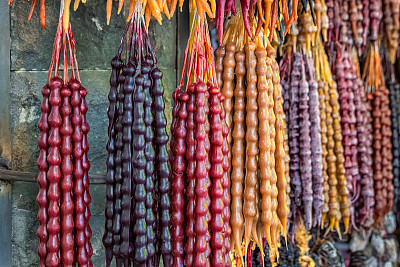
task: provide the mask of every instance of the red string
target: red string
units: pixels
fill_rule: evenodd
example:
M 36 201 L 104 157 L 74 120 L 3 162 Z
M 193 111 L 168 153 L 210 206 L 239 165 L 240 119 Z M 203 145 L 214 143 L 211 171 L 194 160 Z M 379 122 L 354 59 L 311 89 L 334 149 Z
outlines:
M 80 83 L 80 78 L 77 60 L 76 57 L 76 51 L 75 47 L 76 41 L 72 32 L 70 23 L 67 33 L 64 30 L 62 24 L 62 15 L 60 15 L 56 34 L 53 45 L 52 59 L 49 70 L 48 77 L 48 81 L 50 81 L 54 69 L 54 76 L 57 77 L 58 75 L 61 54 L 62 54 L 63 66 L 63 75 L 64 83 L 67 83 L 69 81 L 68 66 L 68 54 L 70 62 L 69 63 L 71 71 L 71 78 L 77 78 Z M 74 73 L 76 69 L 76 74 Z
M 67 84 L 69 79 L 68 76 L 68 64 L 67 55 L 66 38 L 66 34 L 63 29 L 62 31 L 63 41 L 63 74 L 64 84 Z
M 181 73 L 180 83 L 178 87 L 184 86 L 183 85 L 185 74 L 186 68 L 186 64 L 189 52 L 190 45 L 190 41 L 192 37 L 192 32 L 191 32 L 188 40 L 187 45 L 185 50 L 184 59 L 183 65 Z
M 48 81 L 50 81 L 54 67 L 54 63 L 55 65 L 55 76 L 58 76 L 59 58 L 59 56 L 61 45 L 62 20 L 62 16 L 60 16 L 55 39 L 54 41 L 53 48 L 52 60 L 49 71 L 48 77 Z
M 184 85 L 185 73 L 187 78 L 186 89 L 192 83 L 198 83 L 199 81 L 206 82 L 206 81 L 212 85 L 216 85 L 216 78 L 214 58 L 210 38 L 206 21 L 201 21 L 199 16 L 196 12 L 193 22 L 193 29 L 190 34 L 185 51 L 183 64 L 180 81 L 178 88 Z
M 71 41 L 69 35 L 67 35 L 68 44 L 70 60 L 71 71 L 72 71 L 71 79 L 74 78 L 75 78 L 74 64 L 74 60 L 72 52 Z M 76 68 L 78 72 L 78 68 L 76 66 Z
M 71 40 L 72 44 L 72 50 L 75 64 L 76 68 L 76 72 L 78 81 L 81 82 L 79 71 L 78 64 L 76 57 L 76 52 L 75 45 L 76 43 L 74 38 L 73 35 L 72 36 Z M 72 32 L 70 33 L 72 34 Z
M 58 76 L 59 65 L 60 61 L 61 43 L 62 42 L 61 37 L 62 31 L 63 33 L 62 26 L 62 20 L 60 20 L 56 36 L 56 48 L 55 71 L 55 76 Z

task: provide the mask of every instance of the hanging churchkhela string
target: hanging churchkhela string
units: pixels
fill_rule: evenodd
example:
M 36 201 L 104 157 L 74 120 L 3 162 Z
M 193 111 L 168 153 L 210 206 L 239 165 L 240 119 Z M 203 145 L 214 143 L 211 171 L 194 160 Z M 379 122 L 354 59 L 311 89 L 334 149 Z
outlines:
M 400 109 L 399 111 L 400 103 L 400 85 L 397 78 L 396 78 L 394 65 L 390 59 L 390 51 L 385 51 L 386 45 L 382 52 L 383 56 L 382 61 L 383 68 L 385 75 L 385 81 L 389 90 L 389 95 L 390 101 L 392 138 L 391 137 L 392 145 L 392 150 L 393 158 L 392 162 L 393 170 L 393 184 L 394 188 L 393 211 L 394 213 L 398 213 L 400 209 L 399 205 L 400 203 L 399 197 L 400 177 L 400 142 L 399 138 L 400 128 Z
M 111 62 L 112 70 L 109 97 L 110 105 L 108 110 L 109 124 L 108 132 L 109 138 L 107 146 L 108 153 L 106 183 L 106 189 L 105 232 L 103 238 L 103 243 L 106 249 L 106 263 L 109 267 L 114 256 L 117 266 L 128 266 L 132 264 L 140 266 L 158 266 L 162 257 L 164 266 L 172 266 L 172 247 L 170 229 L 170 193 L 168 157 L 167 150 L 168 136 L 166 132 L 166 120 L 164 112 L 164 89 L 162 83 L 162 73 L 157 67 L 157 60 L 150 44 L 140 3 L 138 4 L 131 20 L 128 24 L 122 38 L 120 47 L 116 55 Z M 123 45 L 128 38 L 125 63 L 122 56 Z
M 229 223 L 230 215 L 229 203 L 230 199 L 228 170 L 230 166 L 228 159 L 229 149 L 227 141 L 228 135 L 228 129 L 225 123 L 225 114 L 222 104 L 224 99 L 217 86 L 214 66 L 213 53 L 210 43 L 206 21 L 195 11 L 191 33 L 185 53 L 184 64 L 179 85 L 173 94 L 174 102 L 171 130 L 173 137 L 171 141 L 171 151 L 170 160 L 172 168 L 171 176 L 172 184 L 172 231 L 174 266 L 231 266 L 230 255 L 230 227 Z M 184 82 L 186 66 L 187 67 L 187 83 L 184 91 L 180 90 Z M 187 187 L 186 194 L 184 190 L 185 182 L 185 172 L 187 176 Z
M 328 62 L 322 46 L 320 32 L 323 38 L 328 33 L 328 27 L 326 11 L 322 8 L 316 12 L 316 21 L 320 28 L 315 28 L 312 24 L 311 14 L 301 14 L 298 25 L 298 29 L 294 29 L 288 39 L 281 64 L 282 86 L 284 90 L 284 108 L 287 115 L 289 143 L 291 181 L 293 190 L 291 194 L 292 201 L 290 219 L 292 236 L 294 235 L 299 219 L 303 217 L 307 229 L 317 225 L 325 228 L 327 220 L 329 224 L 328 231 L 336 228 L 340 236 L 339 223 L 343 218 L 346 231 L 350 215 L 345 173 L 338 100 L 334 82 L 331 77 Z M 316 7 L 324 6 L 324 1 L 318 1 Z M 307 167 L 306 163 L 310 161 L 306 157 L 311 157 L 311 164 Z M 312 51 L 313 61 L 310 56 Z
M 249 38 L 243 25 L 242 15 L 238 14 L 230 20 L 222 40 L 222 44 L 216 51 L 216 75 L 218 83 L 225 98 L 223 105 L 226 115 L 226 122 L 229 132 L 227 141 L 232 153 L 228 158 L 231 162 L 232 200 L 231 206 L 232 244 L 232 251 L 236 259 L 236 264 L 244 264 L 243 254 L 246 261 L 251 262 L 253 244 L 259 247 L 262 252 L 264 247 L 264 235 L 270 247 L 269 251 L 271 259 L 278 255 L 278 245 L 280 233 L 286 238 L 286 228 L 288 212 L 286 197 L 288 191 L 287 178 L 288 172 L 286 168 L 289 159 L 285 156 L 286 127 L 283 109 L 279 73 L 279 67 L 275 59 L 275 51 L 264 36 L 259 35 L 253 42 Z M 255 25 L 252 29 L 254 34 L 256 30 Z M 248 87 L 245 91 L 245 81 Z
M 170 146 L 167 134 L 162 77 L 146 31 L 152 16 L 161 24 L 163 12 L 169 20 L 178 6 L 182 9 L 184 0 L 129 0 L 128 22 L 116 57 L 112 59 L 109 96 L 106 189 L 105 230 L 103 241 L 106 251 L 106 265 L 110 266 L 115 256 L 117 266 L 172 266 L 240 266 L 250 264 L 258 256 L 263 262 L 266 254 L 273 265 L 280 263 L 279 255 L 286 246 L 287 236 L 301 248 L 297 263 L 313 266 L 308 245 L 313 228 L 322 228 L 320 237 L 336 232 L 339 238 L 362 228 L 383 227 L 383 221 L 391 210 L 398 213 L 400 208 L 400 109 L 400 86 L 395 74 L 394 63 L 399 56 L 400 0 L 240 0 L 190 0 L 189 8 L 194 14 L 180 81 L 172 96 L 173 102 Z M 88 144 L 86 91 L 80 83 L 75 54 L 75 41 L 70 28 L 69 17 L 71 0 L 64 0 L 60 3 L 63 8 L 58 25 L 48 82 L 42 90 L 41 116 L 39 122 L 39 160 L 38 229 L 40 266 L 57 266 L 90 265 L 93 252 L 91 245 Z M 215 52 L 215 64 L 209 38 L 206 16 L 216 19 L 220 47 Z M 40 0 L 40 22 L 43 29 L 46 23 L 45 0 Z M 110 22 L 113 0 L 106 0 L 106 20 Z M 33 16 L 38 0 L 32 0 L 28 20 Z M 62 79 L 58 76 L 61 54 L 64 65 Z M 278 66 L 275 48 L 279 46 L 282 57 Z M 122 10 L 125 0 L 118 0 L 118 15 Z M 78 8 L 80 0 L 74 0 L 74 9 Z M 229 19 L 224 31 L 225 16 Z
M 375 198 L 375 207 L 374 218 L 377 222 L 392 209 L 394 195 L 393 191 L 392 152 L 392 145 L 391 140 L 392 134 L 390 117 L 391 117 L 389 94 L 388 88 L 386 88 L 379 50 L 378 34 L 382 16 L 382 0 L 370 2 L 370 18 L 371 22 L 370 29 L 370 46 L 365 61 L 363 73 L 362 77 L 365 83 L 365 90 L 368 97 L 372 117 L 373 151 L 373 165 Z M 389 43 L 388 50 L 391 59 L 392 49 Z
M 89 148 L 87 138 L 89 126 L 86 120 L 86 113 L 88 109 L 85 98 L 87 92 L 80 82 L 75 52 L 75 40 L 69 24 L 67 33 L 62 26 L 62 18 L 61 14 L 53 47 L 53 55 L 47 83 L 42 89 L 43 99 L 41 106 L 41 116 L 38 123 L 39 133 L 38 143 L 40 150 L 39 158 L 37 162 L 39 169 L 38 181 L 39 189 L 37 200 L 39 207 L 38 217 L 39 225 L 37 232 L 39 239 L 38 253 L 40 260 L 39 266 L 73 266 L 76 262 L 80 266 L 93 266 L 91 259 L 93 251 L 90 241 L 92 234 L 89 224 L 90 216 L 89 205 L 91 201 L 89 190 L 89 180 L 88 173 L 90 166 L 87 154 Z M 61 55 L 63 60 L 63 80 L 59 76 L 59 69 Z M 69 78 L 68 65 L 71 71 L 71 75 Z
M 286 34 L 290 31 L 291 27 L 297 19 L 298 15 L 298 0 L 289 1 L 273 0 L 241 0 L 240 5 L 243 21 L 244 28 L 249 37 L 255 38 L 263 28 L 264 35 L 268 37 L 271 42 L 277 33 L 282 40 Z M 226 16 L 228 18 L 230 13 L 234 16 L 236 16 L 236 10 L 239 6 L 235 0 L 223 0 L 221 1 L 217 1 L 216 14 L 216 23 L 218 30 L 219 43 L 221 46 L 224 33 L 223 23 Z M 306 12 L 309 5 L 315 22 L 313 3 L 313 0 L 309 1 L 301 1 L 303 5 L 301 12 Z M 224 30 L 227 32 L 233 30 L 228 27 Z M 257 22 L 255 19 L 255 10 L 257 10 Z M 257 26 L 254 32 L 253 28 L 254 22 Z

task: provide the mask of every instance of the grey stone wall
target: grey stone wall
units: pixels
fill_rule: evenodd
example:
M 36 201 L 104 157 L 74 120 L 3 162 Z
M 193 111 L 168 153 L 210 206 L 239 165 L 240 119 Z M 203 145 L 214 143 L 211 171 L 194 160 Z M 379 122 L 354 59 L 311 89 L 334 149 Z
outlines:
M 47 25 L 45 31 L 40 28 L 38 9 L 37 7 L 31 21 L 27 20 L 31 2 L 15 0 L 14 6 L 10 11 L 10 43 L 11 49 L 9 102 L 10 108 L 11 158 L 12 170 L 37 172 L 36 161 L 38 156 L 37 139 L 38 131 L 36 126 L 40 115 L 41 89 L 46 83 L 48 69 L 51 61 L 51 52 L 59 15 L 59 1 L 46 1 Z M 85 4 L 81 4 L 76 12 L 71 11 L 71 24 L 77 43 L 77 55 L 82 83 L 88 90 L 87 100 L 89 108 L 87 118 L 91 129 L 89 133 L 89 159 L 91 163 L 90 174 L 105 174 L 107 130 L 108 122 L 107 116 L 110 67 L 109 62 L 114 56 L 119 46 L 122 33 L 125 27 L 125 19 L 124 14 L 117 16 L 117 1 L 114 5 L 110 26 L 106 26 L 105 1 L 90 0 Z M 36 250 L 38 241 L 36 237 L 37 221 L 36 217 L 38 209 L 36 198 L 38 188 L 37 183 L 13 182 L 11 194 L 12 212 L 12 266 L 36 266 L 38 261 Z M 164 73 L 163 83 L 166 90 L 166 112 L 170 122 L 171 95 L 176 86 L 177 46 L 177 21 L 176 17 L 169 21 L 164 18 L 162 27 L 152 20 L 149 31 L 152 45 L 156 52 L 160 68 Z M 91 211 L 92 217 L 90 222 L 93 232 L 92 244 L 94 249 L 93 261 L 95 266 L 104 266 L 104 251 L 101 240 L 103 233 L 104 221 L 105 185 L 91 185 L 90 190 L 92 197 Z

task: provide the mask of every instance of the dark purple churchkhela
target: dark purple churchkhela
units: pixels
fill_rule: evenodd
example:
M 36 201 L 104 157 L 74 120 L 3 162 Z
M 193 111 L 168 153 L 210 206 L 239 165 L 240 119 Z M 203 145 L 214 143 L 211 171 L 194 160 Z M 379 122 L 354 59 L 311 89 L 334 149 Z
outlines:
M 134 214 L 135 222 L 133 227 L 134 241 L 134 260 L 141 266 L 145 266 L 148 257 L 147 248 L 146 204 L 145 206 L 146 198 L 146 190 L 145 186 L 146 182 L 146 160 L 144 152 L 145 146 L 145 136 L 146 126 L 144 122 L 144 100 L 145 96 L 143 90 L 144 76 L 140 74 L 135 78 L 136 88 L 134 94 L 134 103 L 135 101 L 133 116 L 134 114 L 134 120 L 132 129 L 134 134 L 133 139 L 133 150 L 132 159 L 133 171 L 132 175 L 135 185 L 135 189 L 133 192 L 133 196 L 135 200 Z
M 153 61 L 150 57 L 146 57 L 145 61 L 141 64 L 142 73 L 144 77 L 144 82 L 143 89 L 145 97 L 144 104 L 144 121 L 146 126 L 145 135 L 145 147 L 146 169 L 146 183 L 145 187 L 147 192 L 146 199 L 146 214 L 147 236 L 147 251 L 148 253 L 147 266 L 155 266 L 156 241 L 155 224 L 156 219 L 155 214 L 155 190 L 154 186 L 155 178 L 155 153 L 153 144 L 154 136 L 152 127 L 153 121 L 153 116 L 151 108 L 152 106 L 152 98 L 150 94 L 151 80 L 151 75 L 150 71 L 152 71 Z
M 311 141 L 310 128 L 311 126 L 309 110 L 309 84 L 306 78 L 305 68 L 304 64 L 301 64 L 301 79 L 299 83 L 299 123 L 300 133 L 299 137 L 300 157 L 300 168 L 302 187 L 302 197 L 304 208 L 304 221 L 306 229 L 311 229 L 312 225 L 312 205 L 313 201 L 312 178 L 311 151 Z M 296 52 L 295 57 L 295 63 L 298 57 L 302 56 Z
M 111 62 L 112 67 L 109 97 L 110 104 L 108 112 L 109 122 L 109 140 L 107 146 L 108 153 L 106 183 L 106 201 L 105 222 L 106 228 L 103 240 L 106 251 L 106 265 L 111 266 L 112 257 L 116 256 L 116 266 L 159 266 L 162 259 L 164 266 L 172 266 L 171 214 L 171 204 L 170 200 L 171 188 L 170 174 L 167 145 L 169 139 L 166 130 L 167 123 L 164 111 L 165 107 L 163 95 L 162 73 L 157 67 L 157 61 L 149 41 L 144 24 L 139 17 L 135 17 L 128 24 L 122 37 L 121 44 L 116 56 Z M 123 46 L 127 42 L 126 57 L 122 57 Z
M 319 102 L 318 88 L 318 84 L 315 77 L 315 73 L 314 64 L 311 57 L 307 56 L 303 56 L 307 73 L 307 79 L 309 82 L 309 111 L 311 127 L 310 129 L 311 145 L 312 178 L 313 199 L 314 215 L 314 226 L 319 226 L 321 223 L 322 211 L 322 207 L 324 203 L 323 187 L 322 164 L 322 157 L 320 113 Z
M 115 125 L 115 151 L 114 166 L 115 170 L 114 185 L 114 213 L 112 233 L 113 233 L 113 254 L 117 260 L 117 265 L 121 266 L 122 262 L 120 257 L 121 229 L 121 204 L 122 198 L 121 194 L 122 178 L 122 154 L 123 142 L 122 137 L 123 133 L 122 130 L 123 128 L 122 123 L 123 111 L 124 107 L 123 102 L 124 102 L 123 85 L 125 80 L 125 76 L 123 72 L 119 75 L 118 80 L 120 87 L 117 96 L 118 106 Z
M 123 65 L 123 63 L 120 57 L 117 56 L 112 59 L 111 63 L 112 69 L 112 73 L 110 79 L 110 90 L 108 96 L 110 104 L 108 110 L 109 125 L 108 130 L 108 137 L 109 137 L 107 145 L 108 156 L 107 161 L 107 171 L 105 179 L 106 185 L 106 197 L 105 220 L 105 232 L 103 238 L 103 243 L 105 247 L 106 253 L 106 265 L 109 266 L 112 260 L 112 254 L 113 236 L 112 232 L 114 212 L 114 180 L 115 176 L 114 161 L 115 144 L 114 135 L 115 131 L 114 124 L 116 119 L 115 116 L 117 108 L 118 78 Z
M 156 155 L 156 165 L 158 185 L 159 195 L 160 202 L 158 206 L 159 210 L 159 227 L 158 231 L 160 235 L 159 240 L 159 247 L 158 251 L 163 257 L 164 266 L 172 266 L 172 249 L 170 229 L 171 220 L 170 213 L 170 209 L 171 205 L 169 195 L 171 188 L 170 181 L 168 180 L 170 172 L 168 164 L 168 154 L 167 149 L 168 137 L 166 130 L 167 123 L 164 111 L 165 106 L 164 101 L 164 89 L 162 83 L 162 73 L 156 66 L 152 71 L 152 81 L 153 81 L 151 93 L 153 100 L 153 111 L 154 117 L 153 128 L 155 133 Z
M 121 193 L 122 197 L 121 202 L 121 239 L 120 252 L 121 256 L 125 258 L 129 256 L 130 221 L 131 219 L 131 190 L 132 184 L 131 180 L 132 170 L 132 131 L 133 115 L 132 94 L 135 88 L 134 79 L 135 67 L 131 59 L 128 64 L 124 66 L 122 70 L 125 77 L 124 85 L 123 87 L 124 101 L 123 105 L 124 107 L 121 124 L 122 124 L 122 137 L 123 145 L 121 158 L 122 162 L 122 176 Z
M 294 54 L 293 68 L 291 73 L 290 82 L 291 91 L 290 95 L 289 120 L 288 128 L 290 161 L 290 173 L 293 189 L 291 192 L 294 192 L 294 201 L 291 201 L 292 205 L 292 218 L 294 219 L 301 212 L 302 201 L 301 197 L 303 188 L 302 187 L 301 175 L 300 170 L 300 143 L 299 138 L 300 134 L 299 119 L 299 98 L 300 100 L 299 90 L 301 71 L 301 56 L 298 52 Z
M 290 50 L 290 53 L 285 53 L 280 63 L 280 71 L 282 91 L 283 101 L 283 110 L 285 113 L 286 126 L 288 139 L 288 144 L 287 144 L 289 148 L 288 153 L 289 159 L 289 167 L 286 171 L 291 172 L 293 165 L 291 151 L 296 151 L 296 148 L 291 146 L 295 145 L 290 143 L 289 135 L 294 135 L 293 126 L 296 127 L 291 120 L 291 118 L 296 117 L 298 113 L 290 113 L 290 111 L 297 112 L 298 108 L 297 105 L 292 105 L 291 99 L 291 95 L 293 92 L 296 94 L 297 87 L 293 87 L 293 91 L 291 88 L 291 78 L 293 59 L 293 54 Z M 295 203 L 295 192 L 291 188 L 290 193 L 287 197 L 289 198 L 290 204 L 289 206 L 290 208 L 288 217 L 287 228 L 292 234 L 294 229 L 290 229 L 291 223 L 295 221 L 297 206 Z M 290 181 L 290 186 L 294 185 L 294 181 Z M 297 85 L 295 81 L 294 85 Z M 291 177 L 293 177 L 291 173 Z

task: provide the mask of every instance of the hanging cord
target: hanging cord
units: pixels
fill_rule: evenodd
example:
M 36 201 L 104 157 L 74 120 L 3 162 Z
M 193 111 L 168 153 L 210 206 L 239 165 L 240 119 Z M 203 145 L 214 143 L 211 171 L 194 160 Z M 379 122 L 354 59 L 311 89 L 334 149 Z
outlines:
M 75 76 L 74 63 L 73 51 L 71 45 L 71 39 L 68 34 L 67 37 L 69 51 L 70 61 L 70 65 L 72 74 L 71 75 L 71 79 L 76 78 Z M 77 75 L 79 76 L 78 67 L 76 66 Z
M 120 46 L 117 53 L 117 57 L 120 58 L 121 58 L 121 56 L 123 49 L 124 44 L 127 33 L 131 25 L 129 22 L 128 24 L 127 24 L 122 37 L 121 40 Z
M 195 75 L 192 79 L 193 72 L 197 73 L 198 52 L 197 47 L 199 36 L 200 27 L 199 23 L 201 23 L 201 21 L 200 17 L 197 12 L 196 8 L 194 14 L 193 18 L 194 22 L 192 24 L 194 27 L 193 31 L 194 33 L 194 38 L 190 48 L 189 46 L 189 48 L 191 51 L 188 64 L 187 73 L 187 83 L 186 88 L 188 87 L 191 82 L 197 83 L 198 81 L 198 75 Z M 195 64 L 193 68 L 193 63 Z
M 134 32 L 133 34 L 132 32 L 132 37 L 135 32 L 136 35 L 134 39 L 135 41 L 135 46 L 130 48 L 130 49 L 133 53 L 134 57 L 137 61 L 138 64 L 140 64 L 140 52 L 141 46 L 140 37 L 141 33 L 139 29 L 139 25 L 136 22 L 137 16 L 137 12 L 135 12 L 133 18 L 134 16 L 135 21 L 134 30 Z
M 59 23 L 58 24 L 56 35 L 53 45 L 53 51 L 51 64 L 49 70 L 48 76 L 48 80 L 49 82 L 52 76 L 53 70 L 53 69 L 55 69 L 55 76 L 58 76 L 59 60 L 60 56 L 61 44 L 62 24 L 63 18 L 64 4 L 64 0 L 61 0 L 60 5 Z M 54 68 L 54 64 L 55 64 L 55 68 Z
M 63 44 L 63 78 L 64 84 L 68 84 L 69 79 L 68 74 L 68 61 L 66 41 L 66 33 L 62 28 Z M 73 66 L 71 66 L 71 69 L 73 69 Z
M 76 51 L 75 47 L 76 43 L 76 39 L 75 39 L 71 29 L 71 24 L 69 24 L 69 28 L 67 37 L 70 42 L 71 42 L 72 50 L 74 61 L 76 67 L 77 77 L 79 82 L 81 81 L 80 78 L 78 66 L 78 63 L 76 57 Z
M 48 74 L 48 77 L 47 82 L 49 82 L 51 78 L 53 69 L 54 67 L 55 56 L 56 50 L 57 34 L 55 40 L 54 38 L 53 47 L 52 58 Z M 59 25 L 58 26 L 59 28 Z
M 142 10 L 142 5 L 138 5 L 135 11 L 136 13 L 136 21 L 139 34 L 139 51 L 142 54 L 138 55 L 137 61 L 138 60 L 140 55 L 142 59 L 145 55 L 144 50 L 145 48 L 143 35 L 145 34 L 142 32 L 146 32 L 146 31 L 142 26 L 141 20 L 143 19 Z M 146 45 L 146 49 L 147 51 L 147 47 Z
M 192 39 L 194 26 L 194 18 L 193 16 L 193 20 L 191 24 L 190 36 L 189 36 L 187 44 L 184 55 L 183 67 L 182 67 L 180 83 L 178 86 L 179 89 L 183 84 L 185 75 L 186 65 L 189 53 L 190 45 L 190 40 Z
M 189 55 L 189 62 L 189 67 L 187 71 L 188 76 L 187 79 L 188 83 L 187 86 L 188 86 L 190 79 L 189 71 L 190 72 L 189 68 L 191 68 L 193 54 L 190 54 L 190 57 L 189 54 L 189 50 L 191 49 L 191 41 L 193 37 L 195 34 L 195 29 L 197 14 L 197 7 L 194 11 L 194 14 L 192 18 L 190 34 L 185 51 L 183 65 L 181 73 L 180 85 L 179 83 L 178 88 L 180 88 L 183 86 L 186 70 L 187 61 Z M 193 48 L 193 43 L 192 46 Z
M 61 0 L 60 9 L 60 16 L 59 25 L 57 31 L 56 37 L 57 41 L 56 46 L 56 51 L 55 70 L 55 76 L 58 76 L 59 65 L 60 63 L 61 43 L 62 42 L 61 37 L 61 36 L 63 32 L 63 14 L 65 10 L 65 1 L 63 0 Z
M 146 51 L 148 56 L 152 57 L 153 61 L 154 62 L 155 62 L 156 64 L 157 60 L 156 56 L 151 46 L 150 40 L 148 35 L 148 31 L 145 30 L 143 34 L 144 35 L 144 39 L 146 43 Z M 146 29 L 145 19 L 142 14 L 140 22 L 142 28 Z
M 206 34 L 206 50 L 207 48 L 208 61 L 206 62 L 211 62 L 212 66 L 215 66 L 215 61 L 213 53 L 213 49 L 211 45 L 211 42 L 209 34 Z M 212 84 L 215 85 L 217 80 L 216 77 L 216 75 L 215 68 L 211 67 L 209 67 L 209 79 L 210 79 Z M 209 32 L 208 25 L 207 23 L 206 25 L 206 33 L 208 33 Z
M 58 26 L 54 44 L 56 45 L 52 48 L 54 48 L 54 52 L 51 65 L 49 71 L 48 80 L 50 80 L 52 76 L 53 68 L 54 67 L 55 74 L 53 75 L 58 76 L 58 71 L 60 58 L 61 44 L 62 24 L 62 17 L 60 17 L 59 24 Z M 55 68 L 54 66 L 55 63 Z
M 135 25 L 135 20 L 134 16 L 132 16 L 130 22 L 128 23 L 129 25 L 129 37 L 128 44 L 126 52 L 126 63 L 128 64 L 130 57 L 131 59 L 132 53 L 132 47 L 134 43 L 133 37 Z

